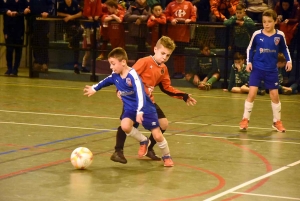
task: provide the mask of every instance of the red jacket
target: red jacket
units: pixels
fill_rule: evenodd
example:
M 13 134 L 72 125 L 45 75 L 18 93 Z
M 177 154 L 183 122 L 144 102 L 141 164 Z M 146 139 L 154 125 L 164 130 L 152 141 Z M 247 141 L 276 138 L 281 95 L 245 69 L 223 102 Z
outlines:
M 94 17 L 96 16 L 100 17 L 102 14 L 102 5 L 101 0 L 84 0 L 83 16 L 84 15 L 86 17 Z

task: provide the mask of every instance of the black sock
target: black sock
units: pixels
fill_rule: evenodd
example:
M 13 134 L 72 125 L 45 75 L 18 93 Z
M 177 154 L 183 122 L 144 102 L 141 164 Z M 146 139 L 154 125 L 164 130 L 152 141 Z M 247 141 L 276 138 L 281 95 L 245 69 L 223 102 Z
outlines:
M 119 126 L 117 132 L 116 138 L 116 142 L 115 151 L 123 151 L 124 146 L 126 138 L 127 137 L 125 132 L 121 129 L 121 126 Z
M 153 150 L 153 148 L 156 143 L 156 141 L 155 141 L 153 136 L 151 132 L 151 134 L 149 138 L 151 142 L 151 143 L 148 148 L 148 150 Z M 161 129 L 162 134 L 166 131 Z

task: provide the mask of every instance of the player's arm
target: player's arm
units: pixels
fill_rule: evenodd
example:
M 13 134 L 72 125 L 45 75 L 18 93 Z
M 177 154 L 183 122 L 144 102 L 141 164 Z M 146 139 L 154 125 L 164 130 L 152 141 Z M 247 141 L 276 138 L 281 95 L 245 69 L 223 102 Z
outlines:
M 286 41 L 284 33 L 280 31 L 279 33 L 282 35 L 282 40 L 279 41 L 279 46 L 283 53 L 286 59 L 287 63 L 286 64 L 286 68 L 285 66 L 286 71 L 291 71 L 292 69 L 292 62 L 288 47 L 286 43 Z
M 87 85 L 85 87 L 83 91 L 84 91 L 84 95 L 87 95 L 89 97 L 91 96 L 104 87 L 106 87 L 114 84 L 114 82 L 113 75 L 111 75 L 102 80 L 98 83 L 91 86 Z
M 174 98 L 180 99 L 185 101 L 187 104 L 188 105 L 194 105 L 198 102 L 193 98 L 191 96 L 191 94 L 188 94 L 177 89 L 172 86 L 171 87 L 171 82 L 169 76 L 170 75 L 166 72 L 165 71 L 164 78 L 159 84 L 159 86 L 162 92 Z
M 136 117 L 136 121 L 141 124 L 143 120 L 143 111 L 145 103 L 145 93 L 143 89 L 143 84 L 137 73 L 133 70 L 131 70 L 130 73 L 131 76 L 129 76 L 132 81 L 131 82 L 133 86 L 134 91 L 136 95 L 137 108 L 136 113 L 137 111 Z

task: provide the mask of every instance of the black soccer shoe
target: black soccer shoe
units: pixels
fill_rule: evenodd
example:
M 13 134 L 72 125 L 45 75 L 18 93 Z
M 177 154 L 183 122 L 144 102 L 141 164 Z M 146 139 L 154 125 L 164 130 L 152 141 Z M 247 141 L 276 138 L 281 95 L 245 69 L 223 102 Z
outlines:
M 146 156 L 153 160 L 159 161 L 162 159 L 160 157 L 155 154 L 154 150 L 148 150 L 148 153 L 144 156 Z
M 110 159 L 115 162 L 117 162 L 125 164 L 127 163 L 127 160 L 124 156 L 123 151 L 118 151 L 114 152 Z

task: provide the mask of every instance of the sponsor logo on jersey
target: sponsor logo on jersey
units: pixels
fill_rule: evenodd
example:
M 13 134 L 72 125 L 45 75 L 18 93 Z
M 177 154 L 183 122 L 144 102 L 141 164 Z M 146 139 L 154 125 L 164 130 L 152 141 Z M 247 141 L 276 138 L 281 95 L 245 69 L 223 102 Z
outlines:
M 153 122 L 151 123 L 153 127 L 154 126 L 156 125 L 156 122 Z
M 165 69 L 161 69 L 161 75 L 163 75 L 165 71 L 163 70 Z
M 180 10 L 175 11 L 175 13 L 174 13 L 176 17 L 177 17 L 181 18 L 185 16 L 186 14 L 185 10 L 178 9 Z
M 264 39 L 264 38 L 260 38 L 260 39 L 263 43 Z
M 260 54 L 265 53 L 276 53 L 276 50 L 272 50 L 267 48 L 260 48 L 259 50 Z
M 276 81 L 275 86 L 278 86 L 278 82 L 277 83 Z

